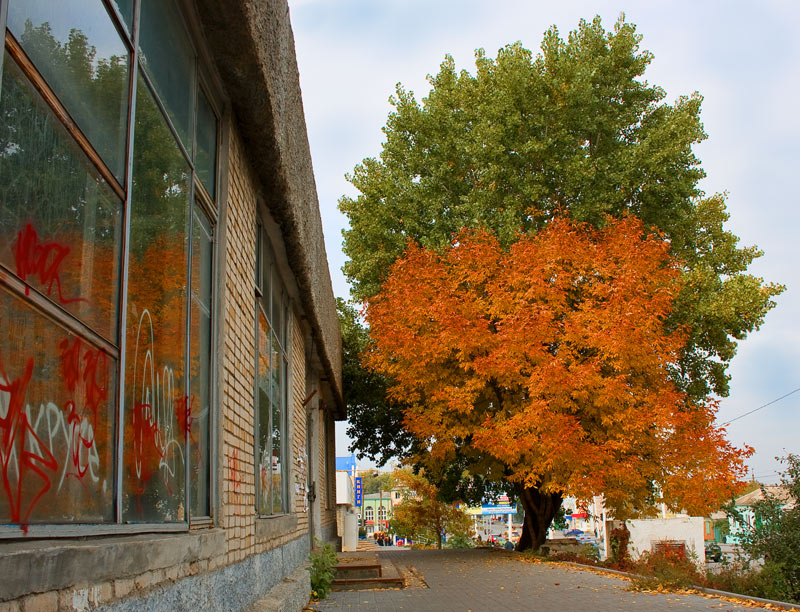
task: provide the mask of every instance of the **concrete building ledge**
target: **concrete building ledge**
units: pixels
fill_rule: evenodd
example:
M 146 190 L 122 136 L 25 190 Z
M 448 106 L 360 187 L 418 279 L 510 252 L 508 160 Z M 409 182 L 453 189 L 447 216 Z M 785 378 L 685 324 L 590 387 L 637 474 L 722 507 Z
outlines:
M 297 612 L 304 609 L 309 600 L 310 592 L 310 576 L 306 565 L 294 571 L 291 575 L 275 586 L 263 597 L 247 608 L 245 612 Z
M 294 531 L 298 524 L 298 519 L 296 515 L 292 514 L 288 515 L 283 515 L 272 517 L 256 519 L 256 537 L 274 538 Z
M 207 559 L 225 550 L 225 533 L 221 528 L 174 534 L 145 534 L 129 536 L 108 536 L 79 540 L 51 540 L 23 541 L 0 544 L 0 600 L 14 599 L 24 595 L 64 589 L 75 585 L 93 583 L 134 576 L 151 571 Z

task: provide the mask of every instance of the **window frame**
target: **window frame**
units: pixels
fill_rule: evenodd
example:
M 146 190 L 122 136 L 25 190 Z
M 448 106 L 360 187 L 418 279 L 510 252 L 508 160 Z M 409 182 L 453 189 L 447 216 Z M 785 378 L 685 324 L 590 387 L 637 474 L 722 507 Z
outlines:
M 201 90 L 216 118 L 216 146 L 214 162 L 214 193 L 209 193 L 197 173 L 195 162 L 198 116 L 195 109 L 192 125 L 192 151 L 186 150 L 141 60 L 139 45 L 141 0 L 134 0 L 131 32 L 112 0 L 96 0 L 108 14 L 109 26 L 115 29 L 128 54 L 127 106 L 123 176 L 119 181 L 64 106 L 7 26 L 9 0 L 0 0 L 0 26 L 4 31 L 4 57 L 16 64 L 57 123 L 64 128 L 89 165 L 93 166 L 122 203 L 119 276 L 115 293 L 118 300 L 116 342 L 109 341 L 78 317 L 66 311 L 37 291 L 26 292 L 27 284 L 12 272 L 0 274 L 0 284 L 12 294 L 22 298 L 39 316 L 47 318 L 90 345 L 100 349 L 116 360 L 116 389 L 109 399 L 113 404 L 113 432 L 110 451 L 114 461 L 112 481 L 113 523 L 56 523 L 0 524 L 0 540 L 51 538 L 121 534 L 184 532 L 196 526 L 208 526 L 214 524 L 218 509 L 217 438 L 215 431 L 218 421 L 218 364 L 217 354 L 219 326 L 217 314 L 219 287 L 219 210 L 224 181 L 225 160 L 222 150 L 223 118 L 219 80 L 212 77 L 208 54 L 202 47 L 202 36 L 184 2 L 172 0 L 191 44 L 195 107 Z M 191 335 L 192 241 L 194 206 L 198 207 L 206 217 L 211 231 L 210 307 L 209 408 L 208 436 L 205 444 L 208 451 L 208 516 L 193 517 L 191 511 L 191 488 L 190 437 L 188 429 L 183 437 L 184 479 L 183 519 L 177 522 L 123 523 L 124 452 L 131 452 L 124 444 L 126 405 L 126 329 L 129 323 L 127 305 L 130 266 L 132 175 L 138 75 L 143 78 L 190 171 L 186 233 L 187 247 L 187 269 L 184 279 L 187 289 L 186 310 L 183 322 L 187 336 L 183 353 L 183 389 L 185 397 L 189 395 L 191 380 L 189 368 Z M 0 80 L 4 74 L 0 61 Z
M 291 425 L 289 417 L 291 402 L 291 328 L 289 321 L 292 316 L 287 286 L 280 271 L 276 254 L 266 222 L 259 217 L 256 226 L 256 256 L 254 294 L 254 336 L 255 340 L 254 361 L 254 386 L 253 461 L 255 490 L 254 501 L 256 520 L 271 519 L 292 514 L 294 510 L 289 489 L 291 474 L 290 446 L 289 442 Z M 262 494 L 259 474 L 261 453 L 260 438 L 261 421 L 260 417 L 258 367 L 259 357 L 259 316 L 263 313 L 269 325 L 267 344 L 270 348 L 274 339 L 278 347 L 278 358 L 283 367 L 280 379 L 279 400 L 281 404 L 281 512 L 264 512 L 260 507 Z M 281 290 L 279 302 L 281 313 L 279 334 L 273 324 L 275 313 L 272 312 L 275 302 L 272 297 L 272 284 L 277 280 Z M 274 412 L 271 405 L 273 394 L 270 381 L 269 405 L 270 421 Z M 264 286 L 264 280 L 268 275 L 270 287 Z M 272 492 L 269 499 L 274 500 Z M 269 266 L 269 271 L 265 270 L 265 266 Z M 272 357 L 270 352 L 270 368 Z

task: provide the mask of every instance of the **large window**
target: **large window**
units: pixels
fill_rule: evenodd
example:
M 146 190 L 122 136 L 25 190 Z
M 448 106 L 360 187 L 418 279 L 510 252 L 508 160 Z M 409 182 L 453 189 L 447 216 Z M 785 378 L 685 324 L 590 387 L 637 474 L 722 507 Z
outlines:
M 256 376 L 256 455 L 257 510 L 260 515 L 272 515 L 288 512 L 288 494 L 287 427 L 287 390 L 288 383 L 287 328 L 288 312 L 286 292 L 280 278 L 270 244 L 265 232 L 262 228 L 259 232 L 258 264 L 256 273 L 259 292 L 256 308 L 256 329 L 257 351 Z
M 210 516 L 210 430 L 212 385 L 213 259 L 218 119 L 203 82 L 194 47 L 173 0 L 72 0 L 9 0 L 0 99 L 0 481 L 0 536 L 75 534 L 76 522 L 88 531 L 122 523 L 148 525 L 170 523 L 174 529 L 187 528 L 189 518 Z

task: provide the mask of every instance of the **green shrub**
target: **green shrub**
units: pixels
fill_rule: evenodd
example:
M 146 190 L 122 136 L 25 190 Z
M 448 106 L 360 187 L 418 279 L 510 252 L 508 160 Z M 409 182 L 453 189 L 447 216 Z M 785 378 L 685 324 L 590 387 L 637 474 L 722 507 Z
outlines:
M 446 543 L 446 547 L 452 549 L 465 549 L 474 548 L 475 544 L 471 537 L 467 535 L 461 534 L 451 535 L 448 539 Z
M 310 561 L 310 566 L 311 596 L 314 601 L 324 599 L 329 595 L 330 587 L 335 575 L 335 567 L 337 563 L 337 559 L 336 554 L 330 544 L 321 542 L 315 538 L 314 540 L 315 546 L 309 555 Z
M 716 573 L 709 572 L 706 576 L 705 586 L 720 590 L 758 597 L 783 601 L 791 601 L 791 593 L 787 586 L 784 576 L 785 569 L 773 562 L 768 561 L 762 567 L 752 568 L 738 564 L 727 567 Z

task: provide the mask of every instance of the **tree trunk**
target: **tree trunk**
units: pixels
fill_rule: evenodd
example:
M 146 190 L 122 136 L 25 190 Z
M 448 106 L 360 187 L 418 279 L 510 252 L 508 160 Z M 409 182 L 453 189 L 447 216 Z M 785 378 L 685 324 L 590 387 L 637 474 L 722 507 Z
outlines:
M 531 549 L 536 552 L 544 544 L 548 529 L 563 500 L 560 493 L 541 493 L 537 487 L 527 487 L 520 490 L 520 498 L 525 514 L 523 529 L 516 549 L 520 551 Z

